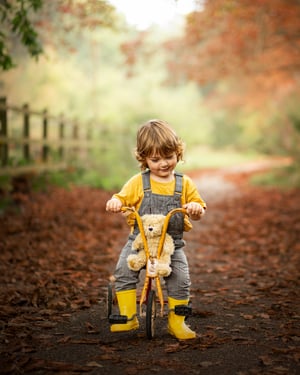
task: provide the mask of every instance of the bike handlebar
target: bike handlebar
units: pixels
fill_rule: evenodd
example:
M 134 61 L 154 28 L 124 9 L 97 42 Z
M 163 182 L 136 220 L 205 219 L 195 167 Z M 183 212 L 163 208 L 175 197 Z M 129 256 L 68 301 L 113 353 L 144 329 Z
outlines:
M 170 219 L 174 214 L 179 213 L 187 214 L 187 210 L 184 208 L 181 207 L 173 209 L 166 215 L 162 230 L 160 241 L 158 247 L 158 257 L 159 257 L 164 243 Z M 145 235 L 141 217 L 134 207 L 130 207 L 124 206 L 120 210 L 124 213 L 131 211 L 135 216 L 140 232 L 147 256 L 147 259 L 149 254 L 149 250 L 146 237 Z
M 171 217 L 173 214 L 181 212 L 182 213 L 187 214 L 187 210 L 185 208 L 181 207 L 177 208 L 176 208 L 170 211 L 169 212 L 166 216 L 167 217 Z M 130 211 L 135 214 L 135 216 L 139 215 L 137 211 L 136 211 L 134 207 L 124 206 L 121 209 L 122 212 L 124 213 L 128 211 Z

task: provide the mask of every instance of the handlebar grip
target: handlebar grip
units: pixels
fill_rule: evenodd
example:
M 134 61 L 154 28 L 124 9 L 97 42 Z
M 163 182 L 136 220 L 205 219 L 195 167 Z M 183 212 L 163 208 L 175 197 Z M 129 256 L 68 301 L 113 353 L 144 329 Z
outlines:
M 187 210 L 185 208 L 179 207 L 180 208 L 176 208 L 172 210 L 168 213 L 168 215 L 172 215 L 176 213 L 180 212 L 184 214 L 187 214 Z M 121 209 L 122 212 L 126 212 L 129 211 L 133 212 L 137 212 L 134 207 L 125 206 L 124 205 Z
M 124 206 L 121 208 L 121 211 L 125 213 L 125 212 L 129 211 L 134 212 L 136 212 L 134 207 Z

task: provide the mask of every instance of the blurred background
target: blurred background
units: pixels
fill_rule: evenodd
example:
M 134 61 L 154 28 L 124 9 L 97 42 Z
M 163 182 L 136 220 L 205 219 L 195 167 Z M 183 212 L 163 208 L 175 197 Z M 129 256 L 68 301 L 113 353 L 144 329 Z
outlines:
M 8 105 L 23 108 L 25 102 L 34 110 L 43 112 L 45 108 L 52 117 L 72 119 L 78 124 L 79 134 L 88 134 L 95 146 L 82 159 L 78 150 L 67 161 L 80 169 L 80 181 L 108 189 L 117 188 L 138 169 L 133 153 L 136 131 L 140 124 L 152 118 L 161 118 L 170 123 L 187 145 L 184 164 L 178 167 L 183 170 L 220 167 L 268 157 L 288 157 L 293 163 L 278 177 L 287 181 L 299 181 L 300 87 L 300 2 L 296 0 L 185 0 L 129 0 L 125 1 L 79 0 L 23 0 L 0 2 L 1 27 L 0 40 L 0 62 L 1 66 L 0 95 Z M 15 137 L 22 132 L 18 114 L 11 111 L 6 136 Z M 6 164 L 12 167 L 29 162 L 12 145 Z M 58 156 L 56 138 L 49 136 L 48 147 L 54 161 Z M 41 128 L 31 120 L 31 136 L 39 140 Z M 1 134 L 5 136 L 2 120 Z M 50 131 L 57 125 L 50 125 Z

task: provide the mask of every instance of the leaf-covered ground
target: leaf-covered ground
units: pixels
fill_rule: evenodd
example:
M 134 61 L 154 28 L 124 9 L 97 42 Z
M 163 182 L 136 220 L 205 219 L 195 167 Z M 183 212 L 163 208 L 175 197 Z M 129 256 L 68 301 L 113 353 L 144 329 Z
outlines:
M 300 239 L 300 190 L 285 190 L 255 188 L 248 186 L 246 174 L 237 172 L 226 176 L 217 172 L 203 175 L 193 174 L 208 205 L 208 212 L 201 222 L 194 223 L 194 229 L 186 235 L 187 245 L 186 250 L 191 270 L 193 316 L 186 321 L 198 332 L 195 340 L 179 342 L 167 333 L 167 316 L 156 319 L 156 337 L 150 341 L 145 336 L 144 317 L 140 317 L 141 328 L 136 332 L 110 334 L 106 313 L 106 290 L 109 277 L 113 271 L 119 251 L 127 236 L 127 228 L 123 216 L 105 213 L 104 207 L 110 193 L 88 188 L 50 189 L 45 193 L 15 192 L 16 206 L 0 216 L 0 309 L 1 339 L 0 367 L 3 374 L 101 374 L 122 373 L 130 375 L 139 374 L 202 374 L 207 375 L 298 374 L 300 370 L 300 305 L 299 301 Z

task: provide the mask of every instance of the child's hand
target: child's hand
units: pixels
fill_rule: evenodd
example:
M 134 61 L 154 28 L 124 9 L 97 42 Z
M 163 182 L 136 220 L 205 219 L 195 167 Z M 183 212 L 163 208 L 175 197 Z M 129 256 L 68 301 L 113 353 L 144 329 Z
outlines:
M 204 213 L 205 213 L 205 209 L 199 203 L 195 202 L 191 202 L 184 205 L 182 206 L 187 210 L 187 214 L 194 220 L 199 220 Z
M 106 204 L 106 211 L 111 212 L 112 212 L 116 213 L 121 212 L 122 204 L 122 203 L 119 199 L 115 198 L 111 198 L 113 199 L 108 200 Z

